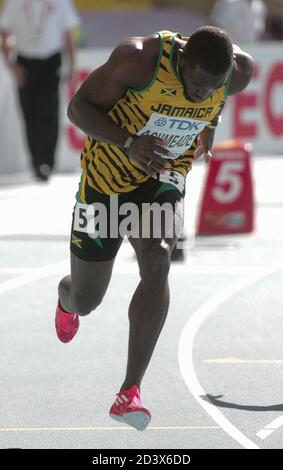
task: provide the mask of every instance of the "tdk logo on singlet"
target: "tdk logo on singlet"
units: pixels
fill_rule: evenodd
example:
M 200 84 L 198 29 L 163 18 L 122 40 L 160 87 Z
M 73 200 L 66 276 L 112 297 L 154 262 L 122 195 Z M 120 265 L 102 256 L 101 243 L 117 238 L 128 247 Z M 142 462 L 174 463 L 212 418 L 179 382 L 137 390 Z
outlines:
M 192 130 L 197 131 L 201 131 L 200 127 L 204 127 L 203 126 L 201 122 L 191 122 L 178 119 L 167 119 L 162 117 L 154 121 L 154 125 L 158 127 L 163 127 L 167 126 L 167 129 L 174 129 L 178 131 L 190 131 Z
M 165 118 L 161 118 L 157 119 L 155 122 L 154 120 L 154 124 L 158 127 L 163 127 L 167 125 L 167 119 Z

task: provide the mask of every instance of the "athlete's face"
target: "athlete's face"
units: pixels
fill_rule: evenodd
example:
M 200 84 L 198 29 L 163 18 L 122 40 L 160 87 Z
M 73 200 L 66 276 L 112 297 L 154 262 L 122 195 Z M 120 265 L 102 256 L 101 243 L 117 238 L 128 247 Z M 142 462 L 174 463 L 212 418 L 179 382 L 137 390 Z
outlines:
M 228 75 L 228 71 L 223 74 L 223 73 L 215 75 L 207 72 L 199 65 L 192 66 L 188 61 L 183 55 L 179 55 L 179 72 L 182 82 L 184 90 L 184 96 L 191 101 L 196 102 L 200 102 L 204 101 L 226 82 Z

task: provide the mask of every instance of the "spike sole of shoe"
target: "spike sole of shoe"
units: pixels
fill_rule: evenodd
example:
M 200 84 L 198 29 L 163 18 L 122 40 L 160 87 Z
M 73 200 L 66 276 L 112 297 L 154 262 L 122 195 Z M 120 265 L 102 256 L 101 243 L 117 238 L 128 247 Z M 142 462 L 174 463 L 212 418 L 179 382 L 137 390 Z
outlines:
M 148 414 L 141 411 L 135 411 L 137 412 L 132 412 L 128 413 L 123 416 L 118 416 L 114 414 L 110 413 L 109 414 L 111 418 L 119 422 L 125 423 L 126 424 L 134 428 L 139 431 L 141 431 L 145 430 L 149 423 L 151 419 L 151 418 Z

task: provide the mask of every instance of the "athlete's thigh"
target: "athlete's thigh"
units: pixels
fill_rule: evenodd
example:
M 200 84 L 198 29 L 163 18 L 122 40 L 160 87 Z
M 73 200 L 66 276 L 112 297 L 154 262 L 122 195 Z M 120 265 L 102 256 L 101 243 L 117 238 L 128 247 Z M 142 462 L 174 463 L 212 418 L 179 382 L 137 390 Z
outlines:
M 169 246 L 170 251 L 172 251 L 178 238 L 181 234 L 183 229 L 184 201 L 183 196 L 178 190 L 168 185 L 166 187 L 161 183 L 152 186 L 152 193 L 153 197 L 150 200 L 151 185 L 148 185 L 147 192 L 147 202 L 151 204 L 140 204 L 140 216 L 138 224 L 138 230 L 135 230 L 135 235 L 129 239 L 137 254 L 138 258 L 144 252 L 150 250 L 151 247 L 160 245 L 162 242 Z M 159 195 L 155 195 L 159 192 Z M 168 190 L 163 190 L 168 188 Z
M 170 209 L 166 209 L 162 212 L 160 220 L 156 217 L 147 217 L 146 213 L 144 213 L 140 216 L 139 223 L 139 231 L 138 229 L 139 236 L 129 237 L 129 240 L 135 251 L 139 260 L 139 256 L 148 251 L 154 246 L 164 243 L 169 247 L 171 253 L 178 239 L 182 233 L 183 227 L 183 200 L 182 200 L 175 203 L 175 207 Z
M 87 299 L 86 304 L 90 305 L 95 304 L 102 300 L 110 280 L 115 258 L 122 242 L 122 237 L 118 234 L 112 237 L 107 233 L 103 235 L 101 232 L 95 232 L 93 223 L 94 217 L 94 208 L 93 204 L 85 204 L 77 202 L 74 209 L 70 244 L 71 258 L 71 290 L 73 298 L 82 298 Z M 108 199 L 104 196 L 105 206 L 107 210 Z

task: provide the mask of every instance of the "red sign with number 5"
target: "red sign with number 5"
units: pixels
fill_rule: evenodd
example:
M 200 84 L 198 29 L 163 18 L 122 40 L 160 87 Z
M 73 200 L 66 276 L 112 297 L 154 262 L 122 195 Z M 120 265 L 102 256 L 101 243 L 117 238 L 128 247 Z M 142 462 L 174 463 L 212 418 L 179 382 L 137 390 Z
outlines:
M 254 227 L 254 202 L 250 160 L 251 150 L 251 145 L 247 143 L 245 144 L 239 141 L 230 141 L 215 147 L 212 153 L 213 157 L 209 165 L 198 217 L 196 234 L 201 235 L 227 234 L 238 233 L 248 233 L 252 231 Z

